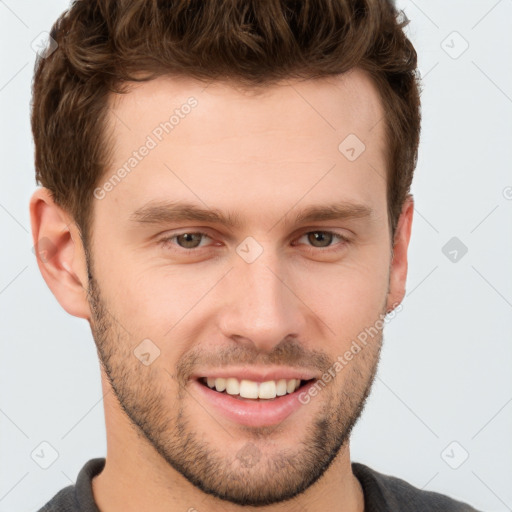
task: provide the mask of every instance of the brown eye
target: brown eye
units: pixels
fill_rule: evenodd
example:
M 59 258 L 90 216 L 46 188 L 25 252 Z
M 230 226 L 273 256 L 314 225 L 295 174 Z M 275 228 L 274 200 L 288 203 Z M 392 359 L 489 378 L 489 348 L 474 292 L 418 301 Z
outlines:
M 327 230 L 316 230 L 314 231 L 305 232 L 293 245 L 304 245 L 305 250 L 314 255 L 319 255 L 338 252 L 345 250 L 350 243 L 350 239 L 342 234 Z M 302 244 L 299 241 L 304 240 Z
M 326 247 L 330 246 L 333 239 L 333 233 L 325 231 L 315 231 L 307 234 L 308 239 L 314 247 Z
M 201 239 L 203 235 L 202 233 L 183 233 L 175 236 L 178 246 L 188 249 L 193 249 L 199 246 Z
M 183 232 L 161 239 L 159 243 L 163 245 L 167 249 L 178 251 L 181 249 L 187 251 L 192 252 L 196 249 L 202 248 L 206 244 L 200 244 L 204 238 L 208 239 L 210 238 L 206 233 L 200 232 Z

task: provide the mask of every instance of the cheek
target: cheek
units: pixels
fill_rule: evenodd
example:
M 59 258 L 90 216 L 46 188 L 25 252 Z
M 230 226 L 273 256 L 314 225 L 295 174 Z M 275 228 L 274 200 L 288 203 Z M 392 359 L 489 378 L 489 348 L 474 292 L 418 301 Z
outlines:
M 294 269 L 296 287 L 306 298 L 310 297 L 317 303 L 322 303 L 344 309 L 349 309 L 354 307 L 372 310 L 382 305 L 388 287 L 389 275 L 389 261 L 384 257 L 373 257 L 367 253 L 359 251 L 336 263 L 308 265 L 301 269 Z
M 388 287 L 389 273 L 388 262 L 382 257 L 379 261 L 372 261 L 365 265 L 361 262 L 347 263 L 317 267 L 317 271 L 310 271 L 298 280 L 295 285 L 297 294 L 335 333 L 336 342 L 354 337 L 366 327 L 374 324 L 376 320 L 385 308 Z
M 172 339 L 172 350 L 178 353 L 186 349 L 191 332 L 191 325 L 202 325 L 201 319 L 214 310 L 215 303 L 208 300 L 208 296 L 224 272 L 217 268 L 199 272 L 191 267 L 183 268 L 167 265 L 152 268 L 137 262 L 132 261 L 123 266 L 111 266 L 102 289 L 113 315 L 118 321 L 131 335 L 132 343 L 148 338 L 154 341 L 163 352 L 168 349 L 167 344 Z

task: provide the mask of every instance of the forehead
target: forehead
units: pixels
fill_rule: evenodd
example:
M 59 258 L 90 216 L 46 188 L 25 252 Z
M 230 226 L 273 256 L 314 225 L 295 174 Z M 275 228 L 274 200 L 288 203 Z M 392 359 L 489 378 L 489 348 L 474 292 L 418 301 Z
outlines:
M 123 178 L 111 190 L 100 208 L 111 208 L 111 215 L 121 214 L 126 218 L 148 201 L 179 199 L 217 206 L 225 205 L 233 211 L 254 203 L 260 210 L 265 205 L 289 208 L 302 198 L 323 200 L 328 195 L 342 199 L 344 194 L 368 203 L 371 195 L 379 195 L 382 203 L 386 176 L 385 154 L 384 113 L 377 89 L 368 75 L 357 69 L 345 74 L 319 79 L 285 80 L 275 85 L 244 88 L 228 82 L 206 83 L 183 77 L 161 77 L 151 81 L 133 84 L 127 93 L 111 97 L 108 118 L 112 155 L 111 163 L 103 178 L 103 183 L 124 166 Z M 151 147 L 142 158 L 134 156 L 142 146 Z
M 315 131 L 336 141 L 349 131 L 365 142 L 372 144 L 383 144 L 384 112 L 377 88 L 367 73 L 357 68 L 344 74 L 312 79 L 286 79 L 276 84 L 253 87 L 244 86 L 231 81 L 205 83 L 188 77 L 160 77 L 151 81 L 131 84 L 127 94 L 110 95 L 108 122 L 116 141 L 123 144 L 114 144 L 114 151 L 130 144 L 135 147 L 139 141 L 140 132 L 151 134 L 160 125 L 169 120 L 174 112 L 178 113 L 192 97 L 198 104 L 193 110 L 192 121 L 181 123 L 182 115 L 172 130 L 172 139 L 176 141 L 186 138 L 188 143 L 206 143 L 210 141 L 217 144 L 231 136 L 242 137 L 266 136 L 270 138 L 278 132 L 287 133 L 291 139 L 298 135 L 309 136 Z

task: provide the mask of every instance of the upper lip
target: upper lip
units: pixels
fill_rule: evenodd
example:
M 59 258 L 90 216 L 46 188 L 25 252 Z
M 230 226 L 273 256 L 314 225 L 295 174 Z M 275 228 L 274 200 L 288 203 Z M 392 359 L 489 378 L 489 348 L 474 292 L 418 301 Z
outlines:
M 249 380 L 257 382 L 263 382 L 284 379 L 288 380 L 292 379 L 307 380 L 316 378 L 314 373 L 310 370 L 302 368 L 298 369 L 282 367 L 272 367 L 274 368 L 264 367 L 259 368 L 247 366 L 240 367 L 220 368 L 216 369 L 212 368 L 197 372 L 191 377 L 196 379 L 205 378 L 235 378 L 239 380 Z

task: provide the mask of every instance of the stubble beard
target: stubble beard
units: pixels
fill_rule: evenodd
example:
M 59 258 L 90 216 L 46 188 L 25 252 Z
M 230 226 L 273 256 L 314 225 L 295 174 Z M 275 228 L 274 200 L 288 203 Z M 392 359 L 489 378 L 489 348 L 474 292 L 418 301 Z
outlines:
M 89 270 L 89 299 L 92 315 L 91 328 L 101 364 L 119 404 L 138 436 L 148 441 L 151 447 L 173 468 L 200 490 L 219 499 L 241 506 L 264 506 L 286 501 L 304 492 L 322 477 L 342 448 L 347 446 L 352 429 L 361 415 L 376 374 L 382 342 L 381 332 L 340 371 L 346 376 L 342 390 L 327 385 L 313 400 L 323 399 L 322 409 L 308 426 L 302 439 L 291 449 L 280 448 L 278 443 L 272 440 L 273 428 L 251 429 L 232 429 L 230 443 L 224 443 L 222 451 L 194 426 L 209 423 L 218 428 L 211 416 L 194 421 L 187 412 L 187 403 L 195 402 L 184 385 L 179 383 L 175 401 L 169 397 L 168 384 L 171 380 L 170 373 L 159 365 L 143 366 L 133 353 L 133 347 L 128 335 L 112 320 L 107 306 L 101 297 L 99 286 Z

